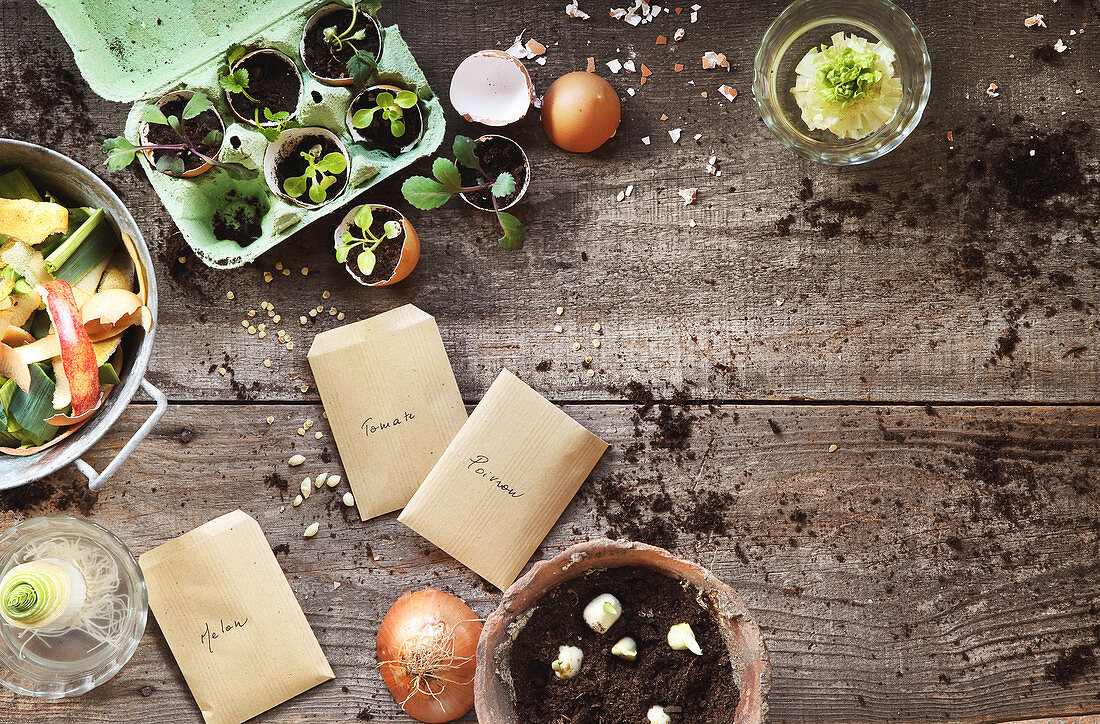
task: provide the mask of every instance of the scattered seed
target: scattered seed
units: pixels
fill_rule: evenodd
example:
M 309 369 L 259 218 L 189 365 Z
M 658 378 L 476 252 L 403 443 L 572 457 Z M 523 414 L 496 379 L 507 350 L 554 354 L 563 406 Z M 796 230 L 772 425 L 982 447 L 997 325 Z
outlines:
M 287 342 L 285 346 L 287 350 L 293 350 L 294 347 L 293 342 Z
M 337 320 L 341 320 L 341 321 L 345 319 L 345 315 L 342 311 L 337 314 Z
M 304 499 L 308 499 L 312 491 L 312 483 L 310 477 L 305 477 L 300 484 L 301 495 L 302 495 Z
M 274 420 L 274 418 L 273 416 L 269 416 L 266 421 L 268 425 L 269 425 L 273 424 Z
M 564 309 L 560 306 L 556 308 L 555 313 L 556 315 L 560 316 L 564 313 Z
M 319 479 L 315 480 L 314 485 L 317 489 L 319 489 L 323 486 L 324 482 L 322 479 L 318 478 Z
M 304 463 L 306 459 L 304 455 L 299 454 L 295 454 L 289 458 L 288 463 L 289 466 L 294 467 L 298 466 Z
M 598 322 L 596 322 L 593 326 L 592 328 L 594 332 L 600 332 L 602 329 L 602 325 Z
M 559 334 L 563 332 L 563 328 L 562 325 L 555 325 L 554 328 L 554 332 Z
M 302 267 L 301 272 L 302 276 L 307 276 L 309 272 L 309 271 L 308 267 Z
M 232 300 L 235 298 L 235 294 L 231 291 L 229 291 L 226 296 L 228 300 Z
M 282 262 L 276 262 L 275 267 L 275 269 L 280 271 L 284 268 Z
M 593 338 L 595 339 L 592 339 L 591 343 L 593 347 L 598 348 L 601 346 L 601 340 L 597 338 Z
M 225 367 L 219 367 L 217 370 L 218 374 L 223 376 L 227 374 L 227 371 Z
M 314 433 L 314 437 L 318 440 L 322 439 L 323 435 L 320 431 Z
M 579 351 L 581 348 L 581 343 L 577 342 L 573 342 L 572 349 L 575 351 Z
M 315 536 L 319 529 L 319 522 L 315 521 L 306 528 L 303 534 L 304 538 L 311 538 Z
M 587 377 L 592 378 L 595 374 L 595 370 L 591 369 L 588 369 L 586 373 Z
M 273 279 L 273 275 L 269 272 L 264 272 L 263 276 L 265 283 L 270 283 Z
M 829 447 L 829 453 L 831 453 L 835 452 L 838 448 L 839 447 L 835 444 L 834 444 Z
M 342 478 L 338 475 L 332 475 L 327 478 L 326 483 L 330 488 L 335 487 L 341 482 Z
M 355 505 L 354 495 L 350 492 L 348 492 L 343 495 L 342 500 L 343 504 L 348 507 L 351 507 Z
M 305 429 L 300 427 L 296 431 L 299 436 L 304 436 L 306 431 L 305 430 Z
M 270 359 L 265 359 L 263 362 L 263 366 L 266 368 L 271 368 L 272 366 L 272 360 Z

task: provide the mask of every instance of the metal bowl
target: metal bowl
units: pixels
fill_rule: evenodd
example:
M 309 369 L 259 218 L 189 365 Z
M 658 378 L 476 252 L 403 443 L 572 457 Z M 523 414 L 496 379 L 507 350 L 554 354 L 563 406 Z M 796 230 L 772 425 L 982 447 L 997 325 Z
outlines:
M 148 295 L 147 305 L 153 317 L 153 328 L 145 335 L 129 333 L 123 345 L 123 368 L 120 374 L 120 384 L 115 386 L 99 413 L 75 433 L 56 445 L 35 455 L 18 457 L 0 454 L 0 490 L 16 488 L 44 477 L 73 462 L 88 477 L 90 489 L 98 489 L 111 477 L 167 410 L 167 398 L 144 378 L 151 356 L 157 321 L 157 293 L 151 258 L 143 237 L 134 219 L 114 192 L 87 168 L 56 152 L 31 143 L 0 138 L 0 166 L 21 166 L 39 188 L 48 189 L 66 202 L 101 208 L 116 231 L 125 233 L 135 242 L 141 267 L 147 281 Z M 98 472 L 80 458 L 95 444 L 117 420 L 132 400 L 140 386 L 157 402 L 154 411 L 102 472 Z

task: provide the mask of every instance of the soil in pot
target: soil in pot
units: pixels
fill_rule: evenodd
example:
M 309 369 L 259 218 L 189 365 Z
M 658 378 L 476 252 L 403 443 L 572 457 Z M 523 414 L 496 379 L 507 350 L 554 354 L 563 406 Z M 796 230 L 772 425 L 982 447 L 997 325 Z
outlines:
M 324 37 L 324 30 L 329 27 L 335 27 L 338 33 L 343 34 L 352 19 L 352 12 L 349 8 L 334 11 L 315 22 L 305 38 L 305 54 L 303 61 L 312 74 L 333 80 L 349 78 L 346 63 L 358 51 L 372 53 L 377 59 L 380 52 L 379 34 L 374 23 L 370 17 L 361 12 L 355 12 L 355 27 L 349 36 L 363 30 L 365 37 L 361 40 L 345 42 L 339 51 L 334 51 Z
M 739 697 L 729 656 L 713 615 L 704 610 L 678 580 L 642 567 L 600 569 L 563 583 L 543 596 L 511 648 L 510 663 L 515 691 L 517 720 L 526 724 L 618 724 L 647 721 L 647 711 L 656 704 L 665 707 L 675 721 L 696 724 L 732 724 Z M 623 614 L 607 633 L 597 634 L 581 618 L 584 607 L 601 593 L 612 593 L 623 605 Z M 580 671 L 572 679 L 558 679 L 551 667 L 561 645 L 578 646 L 585 653 Z M 666 641 L 670 627 L 681 622 L 688 622 L 703 650 L 703 656 L 671 649 Z M 611 655 L 611 648 L 624 635 L 636 639 L 639 654 L 633 663 Z
M 232 94 L 232 105 L 236 112 L 245 118 L 254 119 L 259 110 L 261 123 L 264 119 L 263 109 L 268 108 L 273 113 L 286 111 L 293 116 L 297 108 L 301 89 L 301 79 L 285 58 L 271 53 L 257 53 L 242 59 L 236 67 L 245 69 L 248 74 L 248 93 L 259 101 L 255 102 L 240 93 Z
M 245 248 L 258 239 L 262 234 L 261 222 L 266 209 L 260 200 L 256 198 L 243 197 L 232 191 L 225 198 L 223 206 L 214 214 L 212 224 L 213 232 L 216 239 L 226 241 L 233 241 Z
M 180 119 L 182 131 L 198 149 L 207 156 L 214 157 L 218 151 L 221 141 L 219 134 L 218 143 L 210 146 L 204 145 L 200 142 L 212 131 L 221 131 L 222 127 L 217 113 L 210 108 L 191 119 L 182 119 L 182 113 L 188 99 L 184 98 L 175 98 L 159 106 L 165 116 L 175 116 Z M 178 134 L 168 126 L 150 123 L 147 127 L 147 139 L 150 144 L 159 145 L 173 145 L 181 142 Z M 168 156 L 180 158 L 183 162 L 186 171 L 197 169 L 207 162 L 187 149 L 177 151 L 152 151 L 154 163 L 161 157 Z
M 384 119 L 381 112 L 377 112 L 368 128 L 354 129 L 361 139 L 356 142 L 367 148 L 381 150 L 393 157 L 400 155 L 403 149 L 420 137 L 423 127 L 422 109 L 419 102 L 414 108 L 404 110 L 403 120 L 405 124 L 405 133 L 400 137 L 394 137 L 391 130 L 390 122 Z M 376 88 L 362 94 L 352 107 L 351 114 L 359 110 L 373 107 L 378 94 L 383 92 L 396 93 L 390 89 Z
M 314 155 L 319 159 L 330 153 L 341 153 L 342 149 L 333 141 L 326 137 L 319 135 L 304 135 L 298 138 L 293 148 L 286 151 L 284 157 L 278 160 L 275 171 L 276 179 L 281 190 L 286 179 L 303 175 L 309 166 L 302 154 L 320 146 L 320 151 Z M 348 177 L 347 168 L 345 171 L 334 175 L 337 181 L 328 188 L 326 201 L 331 200 L 340 194 L 346 185 Z M 308 190 L 297 200 L 312 204 L 309 198 Z
M 400 261 L 406 237 L 401 215 L 393 209 L 378 207 L 372 207 L 373 221 L 370 231 L 377 236 L 383 233 L 384 226 L 387 222 L 396 221 L 403 226 L 401 232 L 396 238 L 386 240 L 374 250 L 376 261 L 375 267 L 370 275 L 363 275 L 357 264 L 358 255 L 364 251 L 364 247 L 359 247 L 351 253 L 345 263 L 345 267 L 353 277 L 366 284 L 373 284 L 386 281 L 394 274 Z M 352 223 L 351 234 L 362 237 L 362 230 Z
M 523 152 L 516 144 L 503 138 L 495 137 L 476 142 L 476 154 L 483 169 L 494 178 L 501 173 L 508 172 L 514 176 L 517 188 L 510 194 L 497 200 L 500 207 L 505 207 L 512 203 L 522 192 L 527 180 L 527 170 Z M 487 189 L 467 194 L 466 198 L 477 207 L 487 210 L 493 210 L 493 202 L 490 190 Z M 476 170 L 460 165 L 460 172 L 464 186 L 474 186 L 484 182 Z

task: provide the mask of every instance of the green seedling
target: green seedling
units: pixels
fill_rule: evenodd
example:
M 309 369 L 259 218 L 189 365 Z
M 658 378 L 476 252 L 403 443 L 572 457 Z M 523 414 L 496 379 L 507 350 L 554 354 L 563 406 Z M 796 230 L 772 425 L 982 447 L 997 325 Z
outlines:
M 504 249 L 513 250 L 522 248 L 525 240 L 525 232 L 519 220 L 513 215 L 501 210 L 498 200 L 514 192 L 516 188 L 516 179 L 510 172 L 503 172 L 495 176 L 485 171 L 476 155 L 474 140 L 464 136 L 457 136 L 454 142 L 453 151 L 458 163 L 477 172 L 479 182 L 472 186 L 463 186 L 460 172 L 456 163 L 444 158 L 437 158 L 433 164 L 433 178 L 414 176 L 404 182 L 402 192 L 406 200 L 418 209 L 427 210 L 438 208 L 446 204 L 455 195 L 488 190 L 493 203 L 493 209 L 504 234 L 499 242 Z
M 336 260 L 342 264 L 346 262 L 351 251 L 357 248 L 362 249 L 356 260 L 358 268 L 365 276 L 369 276 L 373 271 L 377 262 L 375 252 L 378 247 L 387 240 L 396 238 L 402 234 L 402 224 L 398 221 L 389 221 L 384 223 L 381 236 L 377 236 L 370 230 L 374 222 L 372 209 L 369 205 L 365 205 L 356 212 L 352 228 L 344 233 L 341 244 L 336 250 Z M 351 232 L 357 228 L 362 236 L 356 236 Z
M 285 111 L 273 112 L 266 106 L 263 110 L 263 116 L 265 125 L 260 122 L 260 109 L 256 109 L 253 121 L 257 131 L 269 142 L 275 142 L 283 132 L 288 129 L 302 127 L 299 122 L 292 119 L 289 112 Z
M 238 68 L 234 70 L 233 66 L 248 53 L 247 48 L 235 43 L 227 52 L 225 63 L 219 69 L 219 85 L 229 94 L 237 94 L 242 95 L 254 103 L 260 102 L 249 93 L 249 74 L 246 68 Z
M 337 180 L 335 176 L 346 171 L 347 163 L 342 153 L 332 152 L 318 158 L 322 152 L 319 144 L 309 150 L 300 152 L 307 164 L 307 170 L 300 176 L 287 178 L 283 183 L 283 190 L 292 198 L 298 199 L 308 192 L 309 199 L 316 204 L 324 203 L 328 197 L 328 190 Z
M 351 13 L 351 20 L 347 28 L 341 30 L 335 26 L 324 28 L 323 35 L 332 55 L 336 57 L 346 49 L 353 51 L 346 64 L 349 75 L 359 84 L 366 85 L 371 75 L 377 68 L 377 59 L 374 53 L 360 48 L 356 45 L 366 39 L 366 29 L 355 30 L 356 21 L 359 19 L 358 0 L 352 0 L 350 7 Z
M 379 92 L 375 98 L 375 106 L 358 110 L 352 115 L 352 126 L 358 129 L 366 129 L 372 124 L 376 116 L 380 114 L 383 120 L 389 121 L 391 134 L 395 138 L 401 138 L 405 133 L 404 111 L 413 108 L 418 102 L 418 97 L 415 92 L 408 90 L 401 90 L 396 94 L 386 91 Z
M 155 106 L 147 106 L 139 116 L 142 121 L 151 124 L 165 126 L 172 130 L 177 139 L 178 143 L 136 145 L 123 136 L 107 139 L 101 147 L 107 156 L 106 165 L 109 171 L 116 172 L 128 167 L 139 153 L 147 151 L 163 151 L 155 160 L 155 168 L 161 172 L 181 177 L 186 171 L 184 156 L 189 152 L 212 166 L 222 169 L 234 180 L 246 180 L 258 177 L 258 171 L 239 164 L 218 161 L 215 150 L 212 154 L 202 151 L 220 148 L 223 134 L 219 129 L 210 130 L 197 144 L 190 136 L 183 125 L 183 121 L 192 119 L 211 108 L 213 104 L 203 92 L 195 91 L 179 116 L 165 115 L 161 109 Z

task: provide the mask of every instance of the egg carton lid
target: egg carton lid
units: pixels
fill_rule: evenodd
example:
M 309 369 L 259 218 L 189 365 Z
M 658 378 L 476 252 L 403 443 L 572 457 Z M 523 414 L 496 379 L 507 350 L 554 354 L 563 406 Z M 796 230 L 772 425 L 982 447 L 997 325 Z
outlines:
M 36 0 L 48 13 L 73 51 L 77 66 L 93 91 L 109 101 L 131 102 L 167 91 L 175 81 L 222 54 L 233 44 L 258 35 L 283 18 L 317 5 L 316 0 L 122 0 Z M 377 13 L 380 1 L 359 4 L 360 9 L 373 15 Z

